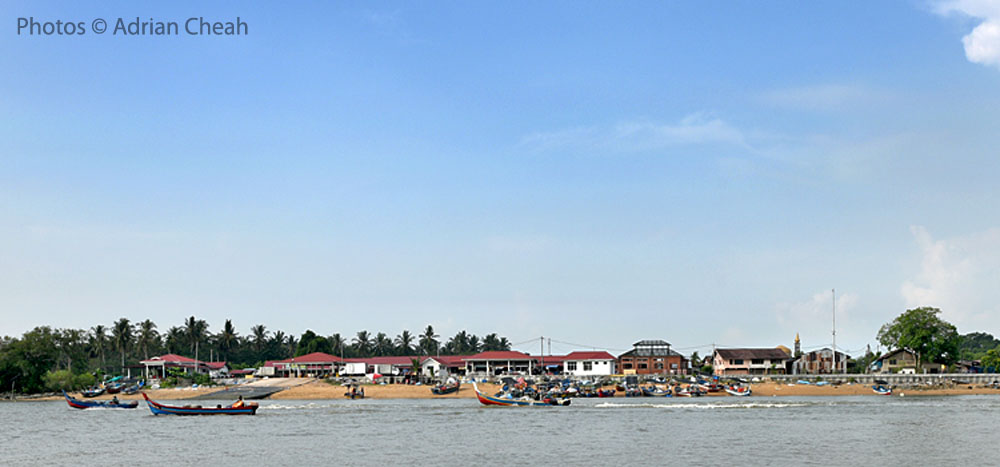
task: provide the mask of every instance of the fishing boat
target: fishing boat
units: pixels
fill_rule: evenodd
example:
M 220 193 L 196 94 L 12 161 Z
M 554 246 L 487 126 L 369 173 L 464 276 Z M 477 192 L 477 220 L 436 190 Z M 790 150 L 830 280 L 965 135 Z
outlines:
M 679 397 L 699 397 L 704 395 L 705 393 L 696 386 L 692 384 L 686 387 L 678 387 L 674 392 L 675 395 Z
M 880 385 L 875 385 L 871 387 L 877 395 L 892 395 L 892 388 L 888 386 Z
M 431 388 L 431 392 L 436 395 L 444 395 L 454 393 L 459 391 L 461 382 L 456 381 L 451 383 L 438 385 Z
M 729 386 L 725 388 L 725 392 L 733 396 L 737 396 L 742 397 L 751 396 L 752 392 L 751 388 L 747 386 Z
M 63 390 L 63 394 L 69 406 L 78 409 L 101 408 L 128 409 L 135 409 L 138 405 L 138 401 L 86 401 L 77 399 L 70 396 Z
M 608 389 L 604 390 L 600 390 L 596 391 L 597 397 L 601 398 L 614 397 L 616 393 L 616 389 Z
M 654 386 L 651 386 L 642 388 L 643 396 L 650 397 L 672 397 L 673 395 L 671 389 L 665 389 Z
M 211 407 L 193 406 L 172 406 L 161 404 L 152 400 L 143 392 L 142 394 L 148 405 L 151 411 L 155 415 L 254 415 L 259 407 L 256 403 L 249 402 L 240 407 L 224 406 Z
M 532 407 L 553 406 L 567 406 L 571 404 L 571 399 L 561 399 L 545 398 L 541 400 L 536 400 L 528 398 L 518 398 L 498 396 L 490 396 L 480 392 L 474 381 L 474 390 L 480 403 L 487 406 L 528 406 Z
M 81 395 L 86 398 L 91 398 L 96 397 L 102 395 L 105 391 L 103 387 L 94 387 L 89 389 L 81 391 Z

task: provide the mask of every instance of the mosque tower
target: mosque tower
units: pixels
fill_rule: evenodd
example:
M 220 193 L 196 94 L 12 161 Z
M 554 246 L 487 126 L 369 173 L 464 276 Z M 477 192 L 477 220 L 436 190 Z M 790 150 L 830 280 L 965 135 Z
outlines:
M 794 356 L 797 357 L 801 355 L 800 340 L 799 335 L 797 332 L 796 337 L 794 343 Z

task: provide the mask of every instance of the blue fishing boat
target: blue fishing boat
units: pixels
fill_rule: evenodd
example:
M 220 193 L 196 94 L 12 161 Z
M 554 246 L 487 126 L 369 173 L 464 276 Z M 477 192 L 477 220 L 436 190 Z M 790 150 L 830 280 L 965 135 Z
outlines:
M 172 406 L 166 405 L 153 401 L 144 393 L 142 393 L 151 411 L 154 415 L 254 415 L 259 407 L 257 403 L 248 403 L 238 406 L 221 406 L 213 407 L 191 406 Z
M 132 409 L 136 408 L 138 404 L 138 401 L 119 401 L 115 400 L 103 401 L 89 401 L 81 400 L 71 397 L 63 390 L 63 394 L 69 406 L 78 409 L 101 408 L 109 408 Z

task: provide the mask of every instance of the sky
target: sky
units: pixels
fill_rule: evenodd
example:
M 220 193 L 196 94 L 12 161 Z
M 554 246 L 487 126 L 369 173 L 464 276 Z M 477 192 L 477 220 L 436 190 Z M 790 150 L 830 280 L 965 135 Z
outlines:
M 837 347 L 858 355 L 876 343 L 877 329 L 910 307 L 934 306 L 962 332 L 1000 333 L 1000 150 L 1000 0 L 907 1 L 880 2 L 299 2 L 292 6 L 258 2 L 3 2 L 0 36 L 0 324 L 0 335 L 18 335 L 34 327 L 87 328 L 119 319 L 154 320 L 162 331 L 196 315 L 216 331 L 230 318 L 243 335 L 256 323 L 291 333 L 419 332 L 430 323 L 440 335 L 500 333 L 523 350 L 537 351 L 539 337 L 550 338 L 553 353 L 582 349 L 624 350 L 640 339 L 664 339 L 686 354 L 714 346 L 790 347 L 797 332 L 806 350 L 830 345 L 835 295 Z M 129 36 L 93 33 L 92 19 L 184 22 L 188 17 L 247 23 L 246 36 Z M 19 35 L 15 24 L 22 17 L 83 23 L 84 35 Z

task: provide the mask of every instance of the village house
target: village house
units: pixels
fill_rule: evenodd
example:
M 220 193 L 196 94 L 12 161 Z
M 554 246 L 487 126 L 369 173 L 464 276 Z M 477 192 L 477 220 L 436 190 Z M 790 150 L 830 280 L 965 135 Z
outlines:
M 947 371 L 947 366 L 940 364 L 929 362 L 922 363 L 922 371 L 917 372 L 916 365 L 917 358 L 913 352 L 903 349 L 898 349 L 889 352 L 881 356 L 872 363 L 872 371 L 875 373 L 898 373 L 909 374 L 924 373 L 943 373 Z
M 841 352 L 836 352 L 836 370 L 831 372 L 833 365 L 833 351 L 829 348 L 824 348 L 803 354 L 792 363 L 792 374 L 817 374 L 846 373 L 848 364 L 849 356 Z
M 343 360 L 339 357 L 320 352 L 316 352 L 279 361 L 267 361 L 258 373 L 259 376 L 291 377 L 325 377 L 335 375 L 343 364 Z
M 633 344 L 633 349 L 619 356 L 616 363 L 616 369 L 627 375 L 632 374 L 670 374 L 677 375 L 689 373 L 689 363 L 686 357 L 670 349 L 670 344 L 662 340 L 643 340 Z
M 487 351 L 471 356 L 465 358 L 466 368 L 466 374 L 471 374 L 475 373 L 492 375 L 509 374 L 531 374 L 537 366 L 536 358 L 522 352 L 516 351 Z
M 139 361 L 144 368 L 145 379 L 149 380 L 156 379 L 161 379 L 167 376 L 167 370 L 171 368 L 182 369 L 185 373 L 208 374 L 213 378 L 220 377 L 225 377 L 228 373 L 228 367 L 226 362 L 206 362 L 174 354 L 167 354 Z
M 446 381 L 449 377 L 459 377 L 465 374 L 465 356 L 437 356 L 435 357 L 425 357 L 421 365 L 421 373 L 425 379 L 430 380 Z
M 562 358 L 563 373 L 572 376 L 606 376 L 615 374 L 615 366 L 616 358 L 607 352 L 603 351 L 574 351 Z
M 713 355 L 713 374 L 718 375 L 751 375 L 774 374 L 786 374 L 786 362 L 791 358 L 784 350 L 776 348 L 744 348 L 740 349 L 717 349 Z

